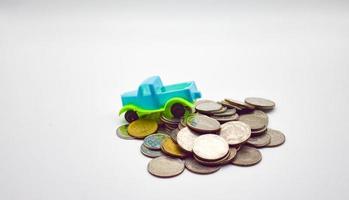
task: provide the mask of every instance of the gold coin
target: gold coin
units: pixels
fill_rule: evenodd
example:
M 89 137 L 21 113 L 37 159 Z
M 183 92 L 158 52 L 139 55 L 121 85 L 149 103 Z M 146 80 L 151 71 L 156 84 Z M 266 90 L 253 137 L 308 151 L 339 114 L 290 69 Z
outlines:
M 185 151 L 181 149 L 179 145 L 174 142 L 171 138 L 167 138 L 162 142 L 161 149 L 162 151 L 167 154 L 171 156 L 182 158 L 186 156 L 186 155 Z
M 141 139 L 144 138 L 149 135 L 155 133 L 158 128 L 157 122 L 153 120 L 149 119 L 139 119 L 137 120 L 132 122 L 128 127 L 128 131 L 129 135 L 133 136 L 133 137 Z

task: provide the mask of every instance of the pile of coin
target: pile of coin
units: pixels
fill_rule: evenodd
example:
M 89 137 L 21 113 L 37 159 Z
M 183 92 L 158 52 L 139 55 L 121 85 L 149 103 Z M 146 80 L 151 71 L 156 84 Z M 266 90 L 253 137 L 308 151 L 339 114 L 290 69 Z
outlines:
M 169 119 L 162 115 L 158 121 L 147 119 L 139 119 L 130 123 L 129 125 L 122 125 L 117 130 L 117 135 L 123 139 L 143 139 L 143 143 L 140 148 L 141 153 L 149 157 L 153 158 L 148 165 L 148 172 L 153 175 L 159 177 L 172 177 L 178 175 L 183 172 L 185 168 L 192 172 L 200 174 L 209 174 L 218 171 L 221 167 L 230 164 L 240 166 L 251 166 L 260 162 L 262 158 L 262 154 L 258 148 L 279 146 L 285 142 L 285 136 L 280 131 L 268 128 L 269 118 L 266 112 L 272 110 L 275 106 L 275 102 L 263 98 L 249 97 L 242 102 L 228 98 L 218 102 L 209 100 L 200 100 L 195 103 L 195 109 L 188 115 L 180 119 L 176 118 Z

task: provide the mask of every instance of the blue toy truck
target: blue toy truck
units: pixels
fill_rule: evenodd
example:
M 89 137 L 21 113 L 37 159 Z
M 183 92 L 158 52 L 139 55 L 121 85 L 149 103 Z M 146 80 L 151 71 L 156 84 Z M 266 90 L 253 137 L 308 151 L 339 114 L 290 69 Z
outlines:
M 120 116 L 124 112 L 126 121 L 131 122 L 137 119 L 141 116 L 157 112 L 164 112 L 164 116 L 172 118 L 173 117 L 179 118 L 184 115 L 187 107 L 192 107 L 195 100 L 201 97 L 201 93 L 197 89 L 195 82 L 187 82 L 164 86 L 159 76 L 154 76 L 147 79 L 139 86 L 138 90 L 124 93 L 121 97 L 123 106 L 119 113 Z

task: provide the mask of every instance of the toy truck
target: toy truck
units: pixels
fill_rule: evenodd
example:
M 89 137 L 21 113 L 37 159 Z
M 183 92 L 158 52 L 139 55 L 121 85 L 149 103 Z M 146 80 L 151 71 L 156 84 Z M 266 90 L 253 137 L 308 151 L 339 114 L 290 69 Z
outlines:
M 119 112 L 119 116 L 120 114 L 125 113 L 124 118 L 125 116 L 126 121 L 131 122 L 145 115 L 157 112 L 162 112 L 167 117 L 174 118 L 179 118 L 185 114 L 187 108 L 193 108 L 195 100 L 201 97 L 201 93 L 197 89 L 195 82 L 186 82 L 164 86 L 159 76 L 153 76 L 145 80 L 138 88 L 138 90 L 124 93 L 121 97 L 123 106 Z

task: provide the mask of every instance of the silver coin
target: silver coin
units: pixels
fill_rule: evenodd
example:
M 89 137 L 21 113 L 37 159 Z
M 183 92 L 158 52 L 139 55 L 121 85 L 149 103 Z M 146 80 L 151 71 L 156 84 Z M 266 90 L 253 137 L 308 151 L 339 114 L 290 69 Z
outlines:
M 209 102 L 210 101 L 206 102 L 200 103 L 195 107 L 196 111 L 197 111 L 201 113 L 210 113 L 215 111 L 219 111 L 223 106 L 220 104 L 216 102 L 213 101 Z
M 253 114 L 244 114 L 239 116 L 239 121 L 241 121 L 249 125 L 252 130 L 262 129 L 263 128 L 267 126 L 265 119 L 261 118 L 260 116 Z
M 235 110 L 240 111 L 244 109 L 245 108 L 241 107 L 231 104 L 228 102 L 224 100 L 220 101 L 219 103 L 228 108 L 233 109 L 237 109 Z
M 237 153 L 237 149 L 233 147 L 230 147 L 229 151 L 229 155 L 225 160 L 221 162 L 221 165 L 231 163 L 234 158 L 235 157 Z
M 246 143 L 252 146 L 260 148 L 261 147 L 263 147 L 270 143 L 271 139 L 271 136 L 268 134 L 264 134 L 259 136 L 254 137 L 250 137 L 247 141 Z
M 192 152 L 193 146 L 194 145 L 194 141 L 199 135 L 196 133 L 192 131 L 187 127 L 186 127 L 182 129 L 177 133 L 177 142 L 180 147 L 186 151 L 191 152 Z
M 225 139 L 215 134 L 206 134 L 200 136 L 196 138 L 194 142 L 193 149 L 194 154 L 203 159 L 210 160 L 215 160 L 219 159 L 223 157 L 227 154 L 229 150 L 229 146 Z
M 179 131 L 179 129 L 175 129 L 171 131 L 170 130 L 169 134 L 171 138 L 174 142 L 177 142 L 177 135 Z
M 267 131 L 267 127 L 263 127 L 262 129 L 252 130 L 251 132 L 251 136 L 253 136 L 253 137 L 262 135 Z
M 224 100 L 228 103 L 239 107 L 245 109 L 253 110 L 254 108 L 254 106 L 240 101 L 227 98 Z
M 140 148 L 141 153 L 146 156 L 149 157 L 153 158 L 158 157 L 164 155 L 161 151 L 155 150 L 153 150 L 149 149 L 142 144 Z
M 216 115 L 210 116 L 215 119 L 221 123 L 222 123 L 238 120 L 239 118 L 239 116 L 236 112 L 234 115 L 228 116 L 214 116 Z
M 235 108 L 231 109 L 232 108 L 228 109 L 225 111 L 221 113 L 214 113 L 213 116 L 218 117 L 228 116 L 232 116 L 232 115 L 236 114 L 236 109 Z
M 189 128 L 199 133 L 211 133 L 218 132 L 220 129 L 220 124 L 217 120 L 212 118 L 205 115 L 195 114 L 196 115 L 191 115 L 187 117 L 186 121 Z
M 210 114 L 215 114 L 224 113 L 228 108 L 224 106 L 221 106 L 223 107 L 219 110 L 210 112 Z M 219 104 L 218 102 L 217 104 Z
M 157 133 L 150 135 L 145 138 L 143 144 L 146 147 L 150 149 L 156 150 L 160 150 L 161 145 L 162 141 L 168 137 L 169 137 L 169 135 L 161 133 Z
M 133 137 L 129 135 L 127 129 L 128 125 L 126 124 L 127 125 L 122 125 L 117 128 L 116 132 L 118 137 L 122 139 L 125 139 L 129 140 L 134 139 Z
M 208 166 L 218 166 L 223 164 L 221 163 L 223 163 L 228 159 L 230 155 L 230 151 L 228 151 L 228 153 L 223 157 L 219 159 L 215 160 L 209 160 L 203 159 L 199 157 L 194 154 L 193 157 L 196 161 L 203 165 Z
M 285 135 L 281 132 L 280 131 L 268 128 L 267 130 L 267 134 L 270 135 L 271 139 L 269 144 L 265 145 L 268 147 L 273 147 L 278 146 L 284 143 L 285 141 Z
M 245 101 L 246 103 L 254 106 L 259 109 L 268 110 L 273 109 L 275 106 L 275 102 L 272 101 L 267 99 L 256 97 L 249 97 L 245 99 Z
M 261 161 L 262 157 L 262 156 L 259 150 L 253 147 L 245 146 L 243 146 L 237 153 L 235 157 L 232 161 L 232 164 L 242 166 L 250 166 L 256 164 Z
M 180 174 L 184 171 L 185 165 L 184 167 L 184 162 L 180 159 L 176 158 L 172 158 L 167 156 L 162 156 L 155 158 L 150 161 L 147 168 L 149 173 L 153 175 L 158 177 L 162 177 L 166 178 L 167 177 L 172 177 Z
M 185 166 L 189 171 L 200 174 L 210 174 L 215 172 L 219 170 L 220 168 L 220 166 L 206 166 L 199 163 L 194 159 L 192 158 L 187 158 L 185 161 Z
M 250 126 L 242 122 L 238 121 L 230 121 L 232 122 L 228 122 L 222 125 L 221 126 L 220 136 L 224 138 L 228 143 L 230 145 L 235 145 L 240 144 L 246 141 L 250 138 L 251 134 L 251 130 Z
M 268 125 L 269 119 L 268 115 L 264 112 L 260 110 L 255 110 L 251 113 L 259 117 L 265 121 L 266 127 Z

